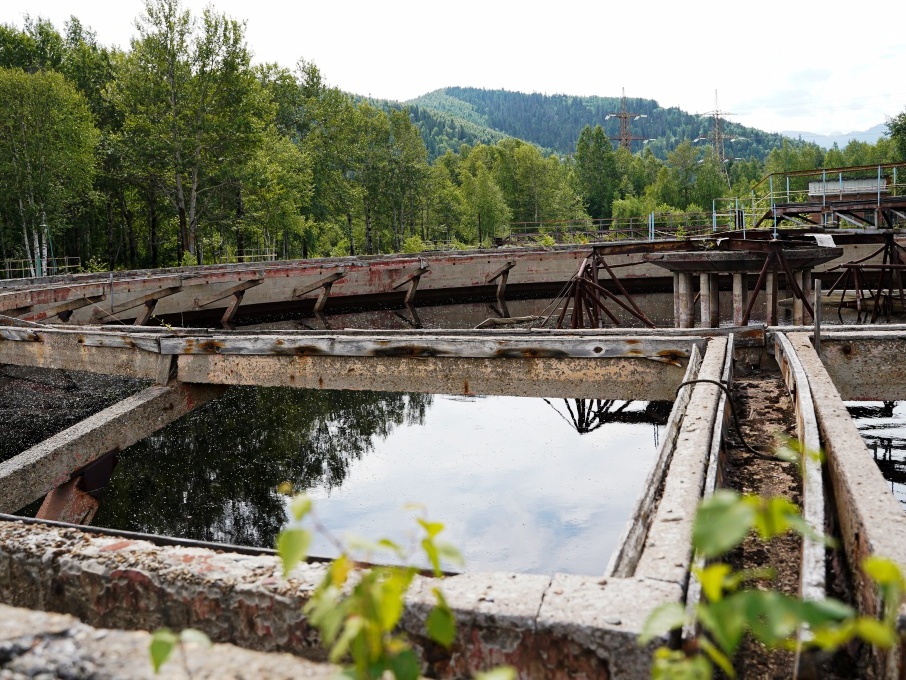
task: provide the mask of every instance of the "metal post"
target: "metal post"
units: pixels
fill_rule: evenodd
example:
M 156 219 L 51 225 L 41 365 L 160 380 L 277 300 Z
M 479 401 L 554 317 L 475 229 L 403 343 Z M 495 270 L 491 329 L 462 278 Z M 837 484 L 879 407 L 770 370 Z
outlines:
M 787 203 L 791 202 L 790 195 L 790 179 L 788 175 L 786 178 L 786 185 Z
M 716 203 L 716 199 L 712 199 L 712 231 L 715 232 L 717 231 L 717 226 Z
M 822 170 L 822 206 L 826 206 L 826 191 L 827 187 L 826 180 L 826 170 Z
M 882 170 L 880 165 L 878 166 L 877 183 L 877 202 L 878 208 L 880 208 L 881 188 Z M 878 222 L 877 226 L 879 226 L 879 220 L 876 221 Z
M 813 341 L 814 349 L 820 358 L 821 353 L 821 320 L 822 312 L 821 299 L 822 291 L 821 279 L 817 277 L 814 279 L 813 292 L 814 326 Z

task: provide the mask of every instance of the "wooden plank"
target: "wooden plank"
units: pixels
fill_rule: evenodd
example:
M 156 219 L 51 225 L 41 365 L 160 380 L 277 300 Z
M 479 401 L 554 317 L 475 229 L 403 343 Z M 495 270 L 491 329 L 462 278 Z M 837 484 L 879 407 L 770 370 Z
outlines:
M 69 344 L 74 346 L 115 348 L 126 349 L 140 349 L 148 352 L 159 353 L 159 335 L 150 334 L 121 332 L 100 333 L 95 329 L 86 331 L 81 329 L 72 331 L 55 329 L 44 327 L 32 328 L 0 327 L 0 338 L 14 342 L 33 343 L 47 343 L 52 340 L 62 344 Z
M 162 298 L 178 293 L 181 289 L 181 285 L 164 288 L 144 294 L 121 303 L 115 303 L 110 310 L 96 309 L 93 315 L 95 319 L 112 317 L 120 313 L 152 301 L 156 301 Z
M 178 355 L 207 354 L 265 356 L 272 355 L 319 356 L 424 357 L 461 357 L 506 359 L 510 358 L 567 357 L 596 358 L 646 358 L 667 363 L 688 359 L 693 345 L 705 348 L 704 338 L 630 337 L 590 338 L 565 337 L 529 338 L 514 336 L 483 337 L 477 333 L 471 337 L 453 336 L 422 337 L 417 339 L 358 336 L 336 336 L 332 334 L 311 334 L 303 336 L 298 335 L 237 337 L 229 335 L 194 337 L 163 337 L 159 340 L 162 353 Z
M 293 290 L 291 297 L 295 299 L 303 296 L 326 285 L 331 284 L 347 275 L 345 271 L 341 271 L 339 272 L 335 272 L 312 283 L 297 289 Z
M 195 298 L 194 303 L 194 309 L 199 309 L 213 303 L 224 299 L 259 285 L 263 282 L 264 278 L 258 278 L 245 281 L 225 289 L 211 294 L 203 298 Z
M 160 354 L 149 351 L 138 351 L 132 347 L 93 346 L 78 343 L 77 337 L 62 337 L 56 334 L 42 334 L 40 340 L 11 342 L 0 338 L 0 364 L 4 364 L 89 372 L 153 380 L 157 378 Z M 2 327 L 2 331 L 11 330 Z
M 92 416 L 0 464 L 0 512 L 14 512 L 40 498 L 68 480 L 72 474 L 108 452 L 122 450 L 156 431 L 202 404 L 221 394 L 223 390 L 217 387 L 177 384 L 172 386 L 154 386 L 128 398 Z

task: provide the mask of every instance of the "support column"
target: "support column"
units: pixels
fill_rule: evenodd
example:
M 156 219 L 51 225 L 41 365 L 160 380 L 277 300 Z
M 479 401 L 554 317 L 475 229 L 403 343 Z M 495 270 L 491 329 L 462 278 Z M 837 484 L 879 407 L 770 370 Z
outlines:
M 799 281 L 801 289 L 806 300 L 811 302 L 813 297 L 813 285 L 812 268 L 804 268 L 801 273 L 801 278 Z M 814 320 L 814 316 L 810 319 L 808 319 L 809 322 Z M 805 311 L 804 315 L 808 313 Z
M 711 300 L 711 274 L 703 271 L 699 276 L 700 304 L 700 309 L 701 327 L 711 327 L 709 324 L 712 303 Z
M 687 272 L 680 272 L 679 275 L 679 328 L 694 328 L 694 299 L 692 281 L 692 274 Z
M 766 302 L 766 324 L 769 326 L 775 326 L 778 322 L 778 307 L 777 303 L 778 289 L 777 273 L 775 269 L 771 268 L 766 274 L 765 284 Z
M 719 274 L 715 273 L 710 275 L 710 309 L 709 322 L 711 328 L 718 328 L 720 324 L 719 295 Z
M 677 272 L 673 272 L 673 313 L 674 327 L 679 329 L 680 325 L 680 278 L 680 274 Z
M 748 278 L 746 272 L 734 272 L 732 276 L 733 284 L 732 300 L 733 306 L 733 325 L 738 326 L 742 325 L 743 318 L 748 302 Z

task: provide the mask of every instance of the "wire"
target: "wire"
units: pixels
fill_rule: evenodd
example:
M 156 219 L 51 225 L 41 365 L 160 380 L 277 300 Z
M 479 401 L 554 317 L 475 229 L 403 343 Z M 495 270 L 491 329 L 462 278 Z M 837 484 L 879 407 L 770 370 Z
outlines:
M 680 390 L 684 387 L 691 384 L 704 383 L 712 384 L 720 388 L 725 394 L 730 405 L 733 422 L 739 439 L 743 447 L 748 451 L 757 457 L 766 460 L 781 462 L 781 460 L 773 456 L 757 450 L 748 444 L 743 437 L 738 418 L 734 402 L 727 386 L 722 382 L 711 379 L 695 379 L 682 382 L 677 388 L 674 400 L 678 397 Z

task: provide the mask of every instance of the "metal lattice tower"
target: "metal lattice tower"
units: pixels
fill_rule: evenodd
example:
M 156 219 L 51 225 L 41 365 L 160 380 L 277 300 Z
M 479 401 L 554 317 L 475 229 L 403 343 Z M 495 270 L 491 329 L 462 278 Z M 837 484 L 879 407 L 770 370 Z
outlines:
M 606 114 L 605 121 L 615 117 L 620 119 L 620 132 L 618 138 L 621 147 L 631 150 L 631 141 L 644 141 L 648 139 L 644 137 L 633 136 L 631 132 L 631 121 L 647 117 L 646 114 L 633 113 L 628 111 L 628 101 L 625 94 L 625 87 L 622 91 L 620 112 L 616 113 Z
M 725 137 L 723 129 L 723 122 L 722 117 L 730 116 L 735 114 L 719 110 L 718 101 L 718 93 L 715 89 L 715 105 L 713 111 L 701 114 L 712 117 L 712 129 L 709 138 L 713 149 L 722 165 L 727 159 L 725 151 Z

